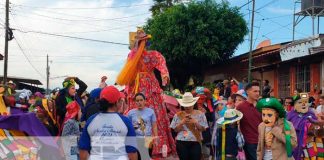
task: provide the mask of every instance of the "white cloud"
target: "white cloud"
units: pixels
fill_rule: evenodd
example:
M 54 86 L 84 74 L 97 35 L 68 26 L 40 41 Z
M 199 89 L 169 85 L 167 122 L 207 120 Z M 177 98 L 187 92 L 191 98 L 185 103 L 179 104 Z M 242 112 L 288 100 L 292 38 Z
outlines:
M 72 0 L 62 0 L 58 1 L 44 0 L 11 0 L 12 8 L 10 22 L 11 27 L 23 30 L 31 30 L 54 33 L 115 42 L 128 43 L 128 31 L 136 31 L 136 26 L 144 24 L 146 19 L 150 16 L 149 9 L 150 5 L 145 5 L 138 7 L 77 10 L 69 9 L 44 9 L 44 7 L 49 8 L 91 8 L 107 6 L 117 6 L 119 1 L 107 0 Z M 67 75 L 72 76 L 76 76 L 85 81 L 88 85 L 90 90 L 98 86 L 101 76 L 107 75 L 109 84 L 113 84 L 115 79 L 127 56 L 128 50 L 128 46 L 117 45 L 85 41 L 51 36 L 32 33 L 22 33 L 18 31 L 14 31 L 14 35 L 35 67 L 45 76 L 46 64 L 46 55 L 48 53 L 52 62 L 50 65 L 51 77 L 55 77 Z M 27 61 L 16 44 L 15 39 L 9 43 L 9 76 L 15 76 L 39 79 L 45 85 L 46 81 L 35 71 Z M 61 87 L 61 83 L 64 78 L 51 79 L 50 88 Z M 152 0 L 140 0 L 127 5 L 152 4 Z M 94 19 L 111 19 L 117 17 L 132 17 L 130 18 L 124 18 L 116 20 L 92 21 Z M 0 36 L 0 48 L 4 48 L 4 38 Z M 19 5 L 32 6 L 42 6 L 42 8 L 31 8 L 19 6 Z M 103 32 L 77 33 L 75 32 L 82 32 L 97 31 L 99 30 L 110 30 Z M 77 21 L 77 20 L 89 19 L 89 21 Z M 63 19 L 69 19 L 75 21 L 63 20 Z M 49 18 L 47 17 L 54 17 L 58 19 Z M 1 60 L 0 65 L 4 65 Z
M 285 8 L 278 6 L 269 6 L 271 7 L 267 7 L 266 10 L 271 13 L 276 14 L 293 14 L 294 12 L 293 8 Z

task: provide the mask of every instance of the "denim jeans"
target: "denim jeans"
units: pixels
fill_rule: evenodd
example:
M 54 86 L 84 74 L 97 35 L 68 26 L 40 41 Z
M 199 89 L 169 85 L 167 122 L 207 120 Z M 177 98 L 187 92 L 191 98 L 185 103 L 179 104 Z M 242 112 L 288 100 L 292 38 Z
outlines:
M 202 155 L 202 153 L 201 146 L 199 142 L 187 141 L 176 141 L 176 149 L 180 160 L 200 160 Z
M 257 151 L 257 144 L 251 144 L 245 143 L 244 147 L 243 148 L 245 152 L 246 158 L 248 160 L 257 160 L 256 149 Z

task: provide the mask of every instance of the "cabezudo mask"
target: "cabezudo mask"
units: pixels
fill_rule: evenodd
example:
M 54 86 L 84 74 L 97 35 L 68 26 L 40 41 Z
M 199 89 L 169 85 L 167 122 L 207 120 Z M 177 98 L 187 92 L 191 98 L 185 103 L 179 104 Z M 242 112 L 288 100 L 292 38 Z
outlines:
M 265 126 L 269 127 L 273 127 L 278 118 L 278 114 L 276 110 L 269 108 L 265 108 L 263 109 L 262 110 L 262 119 L 265 124 Z
M 295 110 L 299 113 L 307 113 L 310 105 L 309 106 L 308 99 L 308 95 L 306 94 L 301 93 L 301 99 L 300 99 L 296 101 L 294 106 Z

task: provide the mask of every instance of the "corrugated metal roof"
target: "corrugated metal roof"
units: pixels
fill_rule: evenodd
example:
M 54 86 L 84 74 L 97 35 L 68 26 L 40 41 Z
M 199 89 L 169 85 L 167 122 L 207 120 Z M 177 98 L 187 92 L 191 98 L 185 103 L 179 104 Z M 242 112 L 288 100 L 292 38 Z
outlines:
M 283 45 L 281 49 L 282 49 L 282 50 L 292 46 L 298 45 L 303 43 L 308 42 L 315 39 L 320 38 L 322 41 L 324 38 L 324 34 L 320 34 L 318 35 L 317 35 L 310 37 L 298 40 L 295 40 L 285 45 Z
M 310 54 L 316 54 L 324 52 L 324 46 L 319 46 L 321 47 L 315 47 L 310 49 Z
M 16 77 L 12 76 L 7 78 L 9 82 L 10 79 L 11 80 L 15 82 L 15 83 L 20 82 L 29 84 L 42 85 L 42 84 L 39 80 L 35 79 L 26 78 L 20 77 Z M 0 76 L 0 79 L 3 79 L 3 76 Z

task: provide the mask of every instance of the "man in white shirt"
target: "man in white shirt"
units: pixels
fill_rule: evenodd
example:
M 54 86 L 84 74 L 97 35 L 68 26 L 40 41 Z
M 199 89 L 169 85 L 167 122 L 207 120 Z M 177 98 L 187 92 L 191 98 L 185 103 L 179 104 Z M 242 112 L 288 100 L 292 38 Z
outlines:
M 319 104 L 320 104 L 316 109 L 316 114 L 319 114 L 323 112 L 324 114 L 324 96 L 321 96 L 319 100 Z

